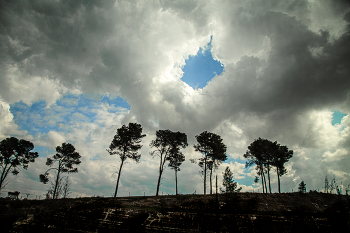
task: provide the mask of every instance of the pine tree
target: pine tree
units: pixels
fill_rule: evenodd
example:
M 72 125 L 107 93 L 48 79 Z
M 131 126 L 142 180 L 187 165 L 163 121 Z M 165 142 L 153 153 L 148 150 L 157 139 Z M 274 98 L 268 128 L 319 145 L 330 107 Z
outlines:
M 224 173 L 223 174 L 223 185 L 225 188 L 226 189 L 221 189 L 221 192 L 224 193 L 232 193 L 241 191 L 242 188 L 241 187 L 237 189 L 237 182 L 234 182 L 233 175 L 233 174 L 230 170 L 228 166 L 227 166 Z
M 306 193 L 306 185 L 303 180 L 299 185 L 298 189 L 300 193 Z

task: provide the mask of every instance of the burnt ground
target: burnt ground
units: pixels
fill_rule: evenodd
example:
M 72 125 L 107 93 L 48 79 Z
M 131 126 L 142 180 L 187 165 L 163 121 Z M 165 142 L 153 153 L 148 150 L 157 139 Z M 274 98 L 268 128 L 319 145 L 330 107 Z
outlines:
M 238 193 L 227 195 L 219 194 L 217 201 L 215 195 L 189 195 L 150 197 L 91 198 L 64 199 L 52 200 L 0 200 L 0 220 L 1 232 L 266 232 L 350 232 L 350 197 L 341 195 L 318 193 L 309 193 L 305 194 L 297 193 L 271 194 L 251 193 Z

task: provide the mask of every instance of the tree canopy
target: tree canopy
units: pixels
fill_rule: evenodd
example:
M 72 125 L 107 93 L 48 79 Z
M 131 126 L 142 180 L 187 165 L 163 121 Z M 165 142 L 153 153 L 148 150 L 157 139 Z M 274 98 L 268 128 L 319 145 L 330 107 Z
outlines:
M 57 191 L 60 180 L 60 173 L 76 173 L 78 172 L 78 168 L 72 166 L 77 165 L 81 163 L 80 159 L 81 157 L 79 153 L 75 151 L 75 147 L 72 144 L 68 143 L 62 143 L 62 146 L 57 146 L 56 148 L 56 152 L 57 152 L 53 157 L 53 159 L 49 158 L 47 158 L 47 160 L 46 165 L 51 167 L 53 164 L 57 162 L 58 164 L 57 168 L 52 168 L 48 169 L 45 173 L 40 175 L 40 181 L 45 184 L 49 181 L 48 174 L 49 176 L 49 170 L 56 170 L 57 172 L 56 178 L 54 183 L 55 185 L 53 193 L 53 199 L 57 199 L 58 197 L 58 193 Z
M 114 196 L 116 198 L 122 169 L 123 165 L 127 158 L 128 158 L 137 162 L 140 160 L 141 154 L 138 153 L 138 151 L 142 146 L 141 144 L 142 138 L 146 136 L 145 134 L 142 134 L 142 128 L 140 124 L 136 123 L 129 123 L 129 126 L 124 125 L 120 128 L 117 129 L 117 132 L 112 141 L 109 147 L 108 151 L 110 155 L 118 154 L 121 160 L 120 167 L 118 173 L 118 177 Z
M 37 152 L 30 152 L 34 147 L 33 143 L 30 142 L 23 139 L 20 140 L 14 137 L 4 139 L 0 143 L 0 161 L 1 169 L 0 186 L 0 190 L 6 186 L 5 181 L 10 171 L 13 175 L 17 175 L 19 172 L 19 167 L 24 167 L 22 168 L 27 169 L 29 164 L 35 162 L 35 158 L 39 156 Z

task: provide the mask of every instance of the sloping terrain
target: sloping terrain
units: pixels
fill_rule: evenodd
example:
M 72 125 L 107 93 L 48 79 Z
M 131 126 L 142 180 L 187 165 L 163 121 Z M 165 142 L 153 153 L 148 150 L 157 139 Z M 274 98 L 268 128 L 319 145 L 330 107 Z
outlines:
M 348 196 L 317 193 L 302 194 L 298 193 L 274 194 L 248 193 L 238 193 L 229 195 L 218 195 L 217 200 L 215 195 L 191 195 L 148 197 L 106 198 L 87 198 L 48 200 L 20 200 L 16 201 L 6 200 L 0 200 L 0 216 L 1 232 L 114 232 L 265 232 L 350 232 L 350 219 L 349 215 L 350 205 L 350 200 Z

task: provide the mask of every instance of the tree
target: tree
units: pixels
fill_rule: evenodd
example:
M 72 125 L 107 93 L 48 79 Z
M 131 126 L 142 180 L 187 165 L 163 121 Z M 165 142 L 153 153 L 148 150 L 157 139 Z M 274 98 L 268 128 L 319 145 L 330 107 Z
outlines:
M 176 191 L 176 195 L 178 195 L 178 184 L 177 186 L 178 181 L 177 176 L 177 172 L 180 171 L 180 167 L 183 161 L 185 161 L 185 157 L 181 151 L 177 148 L 174 147 L 173 149 L 174 151 L 170 153 L 174 155 L 169 158 L 169 164 L 168 166 L 175 171 L 175 175 Z
M 156 131 L 156 139 L 151 141 L 150 146 L 156 148 L 155 150 L 151 152 L 151 155 L 154 156 L 156 155 L 160 157 L 159 173 L 157 185 L 156 196 L 158 196 L 159 192 L 161 177 L 165 168 L 166 161 L 173 161 L 173 165 L 175 165 L 177 159 L 181 160 L 182 153 L 180 152 L 180 148 L 184 148 L 188 145 L 187 142 L 187 136 L 185 133 L 177 132 L 173 132 L 169 130 L 160 130 Z M 175 168 L 176 173 L 179 169 Z
M 1 168 L 0 173 L 1 171 L 0 184 L 0 190 L 3 189 L 6 184 L 4 183 L 10 171 L 13 175 L 17 175 L 19 172 L 20 166 L 27 170 L 29 162 L 34 163 L 36 158 L 39 156 L 37 152 L 30 152 L 34 147 L 33 143 L 30 142 L 23 139 L 20 140 L 14 137 L 4 139 L 0 143 L 0 162 Z
M 298 189 L 300 193 L 306 193 L 306 185 L 303 180 L 299 185 Z
M 233 174 L 230 170 L 228 165 L 225 170 L 225 172 L 223 172 L 223 185 L 225 188 L 226 189 L 221 189 L 221 192 L 224 193 L 229 193 L 240 192 L 242 188 L 241 187 L 237 189 L 237 182 L 234 182 L 233 175 Z
M 329 192 L 329 188 L 330 188 L 327 176 L 326 174 L 325 179 L 325 192 L 328 193 Z
M 212 169 L 210 170 L 211 172 L 214 166 L 215 160 L 222 161 L 226 160 L 227 158 L 225 152 L 226 154 L 226 146 L 222 141 L 221 137 L 219 135 L 205 131 L 198 135 L 195 136 L 197 140 L 198 144 L 194 145 L 195 150 L 201 153 L 205 156 L 201 158 L 200 157 L 198 165 L 203 169 L 204 181 L 204 196 L 206 193 L 206 182 L 207 170 Z M 208 165 L 208 163 L 212 163 L 209 161 L 212 161 L 213 165 Z
M 138 154 L 138 150 L 141 149 L 142 145 L 140 145 L 142 138 L 146 136 L 145 134 L 142 134 L 142 128 L 140 124 L 134 123 L 129 123 L 129 126 L 123 125 L 121 128 L 117 129 L 117 132 L 112 141 L 109 147 L 108 151 L 110 155 L 116 154 L 120 156 L 121 162 L 120 167 L 118 173 L 118 177 L 114 197 L 118 196 L 117 195 L 118 187 L 120 179 L 122 168 L 127 158 L 128 158 L 137 162 L 140 160 L 141 154 Z
M 271 167 L 275 167 L 276 169 L 278 180 L 278 189 L 279 193 L 281 192 L 280 185 L 280 177 L 288 172 L 287 171 L 284 165 L 293 155 L 293 151 L 288 149 L 286 146 L 282 146 L 276 142 L 278 141 L 273 142 L 259 137 L 259 138 L 255 140 L 248 146 L 248 150 L 244 155 L 244 157 L 249 160 L 246 163 L 246 167 L 249 167 L 255 164 L 256 165 L 257 173 L 261 178 L 262 185 L 263 191 L 267 193 L 266 174 L 269 186 L 269 191 L 271 194 L 271 190 L 270 173 Z
M 247 152 L 244 154 L 244 158 L 249 159 L 246 163 L 246 167 L 249 167 L 255 164 L 256 166 L 257 172 L 261 177 L 263 192 L 265 187 L 265 191 L 267 194 L 267 189 L 265 173 L 266 172 L 268 177 L 269 185 L 269 190 L 271 194 L 270 178 L 269 174 L 271 162 L 272 160 L 272 155 L 271 147 L 273 146 L 272 142 L 266 139 L 262 139 L 259 137 L 260 138 L 253 141 L 248 148 Z
M 284 166 L 285 163 L 289 161 L 290 157 L 291 159 L 293 155 L 293 151 L 292 150 L 288 150 L 287 146 L 282 146 L 278 144 L 273 144 L 275 150 L 273 154 L 272 161 L 272 165 L 275 166 L 277 174 L 278 182 L 278 189 L 279 193 L 281 193 L 280 184 L 280 177 L 287 173 L 287 169 Z
M 81 157 L 79 153 L 75 151 L 75 147 L 72 144 L 68 143 L 62 143 L 62 146 L 57 146 L 56 148 L 56 152 L 57 152 L 53 157 L 53 159 L 49 158 L 47 158 L 47 160 L 46 165 L 51 167 L 54 163 L 58 162 L 58 167 L 56 168 L 52 168 L 48 169 L 45 173 L 40 175 L 40 182 L 44 183 L 45 184 L 49 181 L 48 177 L 50 169 L 51 170 L 57 170 L 57 173 L 56 178 L 54 182 L 54 188 L 52 196 L 53 199 L 57 199 L 59 195 L 59 184 L 61 179 L 60 174 L 63 173 L 77 173 L 78 169 L 73 167 L 73 165 L 78 165 L 81 163 L 80 159 Z

